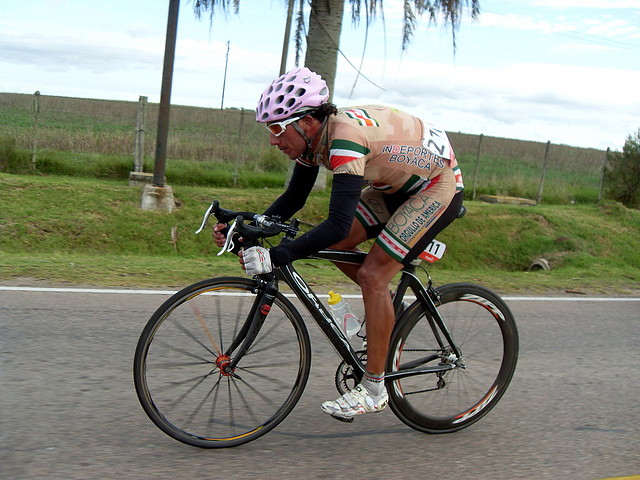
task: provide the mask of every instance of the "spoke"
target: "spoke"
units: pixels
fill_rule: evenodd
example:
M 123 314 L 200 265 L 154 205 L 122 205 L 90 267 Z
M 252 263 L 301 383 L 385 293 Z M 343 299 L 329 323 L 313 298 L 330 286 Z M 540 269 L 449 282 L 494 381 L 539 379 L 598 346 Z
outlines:
M 197 380 L 196 382 L 174 401 L 169 403 L 170 408 L 174 408 L 178 404 L 182 402 L 185 398 L 209 377 L 211 372 L 206 375 L 202 375 L 178 382 L 173 382 L 169 383 L 166 387 L 183 385 L 184 384 L 190 383 L 195 380 Z
M 198 403 L 191 414 L 190 414 L 185 422 L 185 425 L 191 425 L 193 420 L 200 411 L 204 405 L 207 400 L 211 395 L 214 390 L 217 390 L 217 386 L 219 383 L 219 379 L 215 384 L 211 386 L 211 387 L 202 400 L 199 404 Z
M 260 421 L 256 416 L 253 409 L 243 393 L 240 388 L 238 384 L 235 380 L 231 380 L 247 412 L 251 418 L 252 421 L 259 425 Z M 239 381 L 248 386 L 251 390 L 251 387 L 242 380 Z M 258 393 L 260 392 L 255 392 Z
M 252 348 L 249 353 L 247 351 L 246 356 L 254 354 L 261 353 L 268 350 L 285 346 L 293 344 L 297 345 L 297 342 L 292 339 L 288 340 L 289 339 L 282 339 L 284 340 L 279 340 L 267 345 L 261 346 L 263 347 L 258 349 Z M 255 342 L 254 346 L 262 342 L 264 337 L 260 337 L 259 341 Z
M 165 391 L 166 389 L 187 384 L 192 383 L 190 382 L 196 381 L 200 383 L 214 372 L 216 370 L 211 370 L 208 374 L 202 375 L 193 376 L 184 380 L 176 381 L 169 382 L 162 386 L 156 386 L 154 389 L 158 391 Z
M 274 405 L 274 402 L 265 395 L 263 393 L 246 381 L 242 379 L 238 380 L 243 383 L 245 385 L 254 393 L 260 397 L 266 404 L 270 405 Z M 249 405 L 247 405 L 250 411 L 251 410 L 252 410 Z
M 188 291 L 158 314 L 154 328 L 150 330 L 144 359 L 140 362 L 144 377 L 140 392 L 144 394 L 143 405 L 153 420 L 172 436 L 188 444 L 211 447 L 222 447 L 245 443 L 262 434 L 285 417 L 301 394 L 300 379 L 306 380 L 308 368 L 303 362 L 308 344 L 296 313 L 278 299 L 274 300 L 273 310 L 254 337 L 252 345 L 238 365 L 230 366 L 235 363 L 233 353 L 226 351 L 236 344 L 244 345 L 238 333 L 251 327 L 247 312 L 256 310 L 256 295 L 250 282 L 218 282 L 214 279 L 209 285 L 203 283 Z
M 273 368 L 273 365 L 258 365 L 256 366 L 251 366 L 235 367 L 239 370 L 249 375 L 253 375 L 254 377 L 267 380 L 271 383 L 277 384 L 282 387 L 290 387 L 290 383 L 284 382 L 278 378 L 273 376 L 261 374 L 255 371 L 255 370 L 263 368 Z M 294 364 L 293 360 L 291 363 Z M 283 363 L 279 365 L 284 365 Z
M 219 355 L 214 351 L 213 351 L 206 345 L 202 342 L 192 333 L 183 325 L 173 318 L 170 318 L 170 321 L 180 330 L 186 335 L 200 345 L 207 351 L 215 356 Z M 174 349 L 174 348 L 169 345 L 170 349 Z
M 282 322 L 278 322 L 271 325 L 267 330 L 263 331 L 261 336 L 255 340 L 254 344 L 252 345 L 256 346 L 265 341 L 266 341 L 273 332 L 280 324 Z M 265 349 L 267 347 L 263 347 L 263 349 L 261 350 L 253 350 L 256 351 L 261 351 Z
M 202 363 L 212 363 L 207 358 L 193 353 L 183 348 L 177 348 L 168 343 L 164 341 L 158 341 L 158 344 L 161 346 L 167 347 L 167 350 L 181 353 L 186 356 L 193 358 L 200 361 Z M 204 344 L 203 346 L 206 350 L 214 356 L 213 352 L 210 352 Z
M 214 351 L 217 355 L 221 354 L 222 350 L 218 347 L 216 342 L 208 326 L 197 305 L 195 300 L 189 302 L 193 312 L 199 322 L 201 327 L 210 341 Z
M 209 361 L 204 360 L 197 362 L 171 362 L 167 361 L 167 362 L 154 363 L 153 368 L 166 369 L 185 367 L 201 365 L 214 365 L 214 363 Z

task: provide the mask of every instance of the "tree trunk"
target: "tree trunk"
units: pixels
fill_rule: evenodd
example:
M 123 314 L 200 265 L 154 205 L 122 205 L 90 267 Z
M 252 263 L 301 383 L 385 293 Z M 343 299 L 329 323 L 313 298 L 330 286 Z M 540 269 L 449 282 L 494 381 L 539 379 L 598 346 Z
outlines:
M 305 66 L 321 75 L 327 83 L 332 98 L 336 74 L 338 52 L 345 0 L 312 0 L 305 61 Z

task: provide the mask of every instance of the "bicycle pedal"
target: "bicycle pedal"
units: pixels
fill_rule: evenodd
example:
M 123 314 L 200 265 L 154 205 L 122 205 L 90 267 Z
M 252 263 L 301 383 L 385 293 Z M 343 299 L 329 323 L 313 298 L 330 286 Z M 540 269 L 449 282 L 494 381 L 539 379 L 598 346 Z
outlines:
M 331 415 L 332 418 L 341 422 L 347 423 L 351 423 L 354 421 L 354 417 L 347 418 L 343 417 L 339 417 L 337 416 Z

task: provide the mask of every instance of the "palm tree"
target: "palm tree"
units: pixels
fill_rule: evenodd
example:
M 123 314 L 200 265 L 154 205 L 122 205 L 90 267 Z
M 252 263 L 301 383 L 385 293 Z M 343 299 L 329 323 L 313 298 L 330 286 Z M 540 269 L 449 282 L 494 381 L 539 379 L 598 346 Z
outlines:
M 334 86 L 343 16 L 345 4 L 350 3 L 352 20 L 356 25 L 361 17 L 365 16 L 365 24 L 367 29 L 377 15 L 383 16 L 383 0 L 284 0 L 290 10 L 297 5 L 296 28 L 296 64 L 299 64 L 299 56 L 302 49 L 306 20 L 304 14 L 304 6 L 309 4 L 308 33 L 306 39 L 306 52 L 304 65 L 321 75 L 327 82 L 331 93 Z M 470 5 L 472 18 L 476 18 L 479 12 L 479 0 L 403 0 L 403 31 L 402 50 L 406 50 L 411 42 L 415 28 L 420 18 L 427 13 L 429 23 L 436 23 L 439 17 L 451 27 L 454 52 L 456 45 L 456 32 L 459 26 L 464 7 Z M 231 10 L 235 13 L 239 13 L 240 0 L 194 0 L 194 12 L 198 18 L 208 10 L 212 19 L 216 7 L 224 11 Z
M 295 38 L 296 42 L 296 65 L 299 65 L 299 58 L 304 41 L 303 36 L 306 24 L 304 8 L 308 4 L 310 8 L 308 33 L 306 37 L 306 52 L 304 65 L 321 75 L 327 83 L 331 94 L 333 95 L 344 9 L 348 2 L 351 6 L 351 17 L 355 25 L 364 14 L 366 29 L 379 13 L 383 17 L 383 0 L 284 0 L 289 9 L 287 19 L 297 5 Z M 445 23 L 450 25 L 454 50 L 456 45 L 456 34 L 464 6 L 471 4 L 471 18 L 476 18 L 479 12 L 479 0 L 403 0 L 403 30 L 402 51 L 406 50 L 411 42 L 418 21 L 426 12 L 430 23 L 436 23 L 440 15 Z M 235 15 L 239 13 L 240 0 L 194 0 L 194 12 L 198 18 L 208 10 L 212 21 L 216 6 L 223 11 L 232 10 Z M 326 170 L 321 168 L 314 190 L 323 190 L 326 186 Z M 281 74 L 283 69 L 281 64 Z M 287 31 L 285 41 L 288 35 Z

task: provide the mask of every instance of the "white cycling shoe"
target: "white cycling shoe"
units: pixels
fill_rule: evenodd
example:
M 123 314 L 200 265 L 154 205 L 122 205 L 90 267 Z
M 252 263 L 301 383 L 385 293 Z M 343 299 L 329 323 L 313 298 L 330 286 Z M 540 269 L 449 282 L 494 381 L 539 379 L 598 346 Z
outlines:
M 371 396 L 367 390 L 360 384 L 334 401 L 327 401 L 322 403 L 321 407 L 324 412 L 339 420 L 350 422 L 355 416 L 367 413 L 376 413 L 382 411 L 388 404 L 388 395 L 385 387 L 381 395 L 377 397 Z

